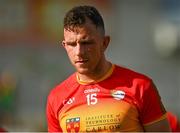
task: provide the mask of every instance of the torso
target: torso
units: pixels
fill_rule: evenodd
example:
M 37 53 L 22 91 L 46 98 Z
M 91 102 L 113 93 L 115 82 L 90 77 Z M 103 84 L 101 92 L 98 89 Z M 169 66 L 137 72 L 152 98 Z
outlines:
M 142 75 L 133 72 L 123 68 L 117 67 L 110 71 L 110 72 L 103 81 L 98 81 L 97 83 L 89 84 L 81 83 L 77 81 L 76 74 L 73 74 L 70 78 L 54 89 L 50 96 L 51 100 L 50 101 L 54 111 L 59 122 L 59 125 L 64 132 L 103 132 L 134 131 L 143 131 L 143 126 L 142 121 L 146 122 L 150 121 L 152 116 L 147 116 L 148 110 L 141 111 L 142 106 L 148 106 L 142 99 L 146 90 L 147 86 L 148 79 Z M 154 96 L 154 91 L 151 87 L 148 91 L 149 92 L 153 91 Z M 141 116 L 145 114 L 145 117 Z
M 142 127 L 138 118 L 138 112 L 135 106 L 123 100 L 123 97 L 126 96 L 128 97 L 126 93 L 123 95 L 123 91 L 119 91 L 122 89 L 118 88 L 107 89 L 97 85 L 95 86 L 91 85 L 93 86 L 81 86 L 77 87 L 78 91 L 74 94 L 70 96 L 69 96 L 64 105 L 61 112 L 59 112 L 59 117 L 60 125 L 63 131 L 69 132 L 73 131 L 78 132 L 80 131 L 85 132 L 93 132 L 98 131 L 102 132 L 109 131 L 113 132 L 122 131 L 143 131 Z M 92 91 L 94 92 L 89 92 Z

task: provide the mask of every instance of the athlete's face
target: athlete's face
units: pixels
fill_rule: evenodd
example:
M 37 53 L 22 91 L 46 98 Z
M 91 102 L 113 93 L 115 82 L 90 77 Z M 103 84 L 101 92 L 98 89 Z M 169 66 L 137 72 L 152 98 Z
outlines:
M 62 44 L 66 50 L 71 62 L 76 69 L 78 73 L 83 74 L 92 74 L 96 72 L 97 68 L 102 67 L 103 67 L 103 63 L 105 62 L 104 52 L 106 48 L 109 43 L 109 37 L 104 37 L 106 36 L 102 35 L 101 30 L 98 28 L 88 20 L 87 20 L 85 24 L 79 27 L 75 27 L 74 31 L 70 30 L 64 29 L 64 39 Z

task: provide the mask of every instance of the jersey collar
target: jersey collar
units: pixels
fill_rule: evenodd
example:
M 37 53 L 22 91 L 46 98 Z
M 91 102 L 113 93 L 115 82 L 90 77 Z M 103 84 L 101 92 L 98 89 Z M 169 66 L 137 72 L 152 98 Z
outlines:
M 94 84 L 102 81 L 106 79 L 112 75 L 110 74 L 112 74 L 115 67 L 115 66 L 113 63 L 111 67 L 108 71 L 109 72 L 105 72 L 107 73 L 102 77 L 101 78 L 91 82 L 84 81 L 80 80 L 78 75 L 76 73 L 76 78 L 78 83 L 83 85 Z

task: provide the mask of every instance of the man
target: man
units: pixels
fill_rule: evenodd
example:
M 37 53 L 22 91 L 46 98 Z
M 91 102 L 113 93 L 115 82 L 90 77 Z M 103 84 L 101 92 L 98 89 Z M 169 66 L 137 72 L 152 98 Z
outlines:
M 169 131 L 169 127 L 165 110 L 162 104 L 157 90 L 151 79 L 141 74 L 114 64 L 106 60 L 104 53 L 110 42 L 110 37 L 105 35 L 104 23 L 102 18 L 98 11 L 94 7 L 88 6 L 78 6 L 70 10 L 66 15 L 64 19 L 64 39 L 62 44 L 66 51 L 72 64 L 75 68 L 76 72 L 63 82 L 54 88 L 49 95 L 47 103 L 47 110 L 48 132 L 107 132 L 130 131 Z

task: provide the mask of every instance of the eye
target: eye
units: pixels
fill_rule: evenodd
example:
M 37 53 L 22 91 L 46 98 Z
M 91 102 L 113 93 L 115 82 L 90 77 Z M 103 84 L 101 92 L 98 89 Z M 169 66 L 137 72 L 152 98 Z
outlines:
M 76 47 L 76 43 L 74 42 L 67 42 L 66 45 L 74 47 L 75 45 Z
M 89 45 L 93 44 L 93 41 L 82 41 L 81 44 L 85 45 Z

